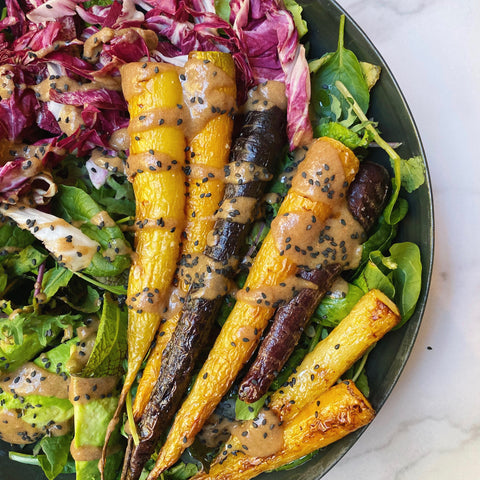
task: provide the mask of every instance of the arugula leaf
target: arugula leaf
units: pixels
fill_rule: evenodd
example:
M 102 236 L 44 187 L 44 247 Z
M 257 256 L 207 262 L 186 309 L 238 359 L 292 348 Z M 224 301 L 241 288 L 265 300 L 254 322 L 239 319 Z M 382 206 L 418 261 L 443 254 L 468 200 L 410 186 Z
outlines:
M 123 374 L 123 368 L 122 364 L 127 352 L 127 316 L 126 309 L 121 309 L 116 302 L 107 294 L 105 294 L 101 319 L 94 346 L 89 359 L 85 367 L 79 375 L 86 377 L 98 377 L 119 375 Z
M 312 81 L 313 89 L 313 103 L 315 111 L 320 118 L 326 118 L 332 121 L 337 122 L 348 117 L 351 107 L 348 102 L 340 93 L 336 85 L 339 81 L 346 86 L 359 104 L 361 109 L 364 113 L 368 110 L 370 98 L 368 85 L 360 63 L 354 53 L 344 47 L 345 15 L 340 18 L 339 37 L 337 51 L 327 58 L 320 67 L 314 76 Z
M 34 311 L 19 311 L 16 315 L 6 318 L 0 319 L 0 332 L 5 337 L 13 337 L 16 346 L 21 346 L 24 341 L 24 336 L 32 334 L 38 338 L 39 344 L 44 347 L 63 329 L 74 323 L 81 318 L 81 316 L 68 314 L 62 315 L 40 315 Z
M 5 272 L 2 266 L 0 264 L 0 294 L 4 291 L 7 286 L 8 282 L 8 276 Z
M 58 291 L 59 289 L 67 286 L 69 282 L 73 275 L 73 272 L 63 267 L 57 266 L 53 268 L 46 271 L 43 277 L 42 286 L 42 290 L 45 295 L 48 299 L 52 298 Z
M 63 470 L 67 463 L 70 450 L 70 445 L 73 437 L 73 433 L 60 436 L 45 436 L 40 440 L 39 444 L 45 455 L 37 455 L 40 464 L 48 480 L 52 480 L 58 476 Z
M 102 302 L 100 298 L 100 295 L 97 290 L 88 285 L 83 284 L 81 285 L 77 285 L 82 282 L 76 282 L 75 287 L 70 288 L 68 292 L 66 292 L 66 296 L 58 297 L 75 310 L 85 313 L 95 313 L 100 309 Z
M 354 277 L 364 268 L 365 264 L 368 260 L 370 253 L 377 250 L 384 252 L 391 246 L 392 242 L 396 235 L 398 230 L 397 226 L 398 222 L 404 218 L 408 211 L 408 203 L 404 198 L 399 198 L 395 206 L 394 216 L 398 221 L 394 224 L 389 223 L 388 224 L 383 214 L 379 219 L 376 230 L 362 245 L 362 258 L 360 264 L 355 273 Z
M 235 405 L 235 416 L 237 420 L 251 420 L 256 417 L 263 406 L 268 395 L 266 394 L 255 402 L 251 403 L 247 403 L 237 398 Z
M 118 180 L 113 176 L 109 176 L 105 184 L 98 189 L 91 189 L 88 193 L 98 204 L 103 206 L 111 215 L 115 214 L 135 217 L 135 205 L 133 189 L 132 185 L 125 177 L 123 181 Z
M 30 245 L 29 245 L 17 253 L 14 253 L 8 256 L 3 263 L 4 266 L 9 275 L 15 276 L 19 276 L 29 272 L 35 271 L 41 263 L 43 263 L 48 256 Z

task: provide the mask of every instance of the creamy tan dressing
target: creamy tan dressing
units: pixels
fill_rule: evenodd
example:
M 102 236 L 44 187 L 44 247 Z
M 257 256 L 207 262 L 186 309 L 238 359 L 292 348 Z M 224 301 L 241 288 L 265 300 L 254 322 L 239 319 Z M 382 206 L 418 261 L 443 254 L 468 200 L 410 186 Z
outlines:
M 233 184 L 242 184 L 254 181 L 270 181 L 273 176 L 266 168 L 257 165 L 251 162 L 245 162 L 238 161 L 228 164 L 225 168 L 225 182 Z
M 88 320 L 88 324 L 82 326 L 77 328 L 77 335 L 79 339 L 75 346 L 71 348 L 70 357 L 66 365 L 67 369 L 73 374 L 80 373 L 86 365 L 93 349 L 100 321 L 97 317 Z
M 112 396 L 118 382 L 118 377 L 114 376 L 109 377 L 93 378 L 71 377 L 68 397 L 71 403 L 85 404 L 91 401 L 105 398 L 108 396 Z
M 330 141 L 318 140 L 311 147 L 303 160 L 299 163 L 298 170 L 292 181 L 292 189 L 310 200 L 321 203 L 331 210 L 327 220 L 317 218 L 311 211 L 301 210 L 278 216 L 272 221 L 271 232 L 276 246 L 279 252 L 301 268 L 318 269 L 328 264 L 336 263 L 349 268 L 355 268 L 360 262 L 362 249 L 361 245 L 365 237 L 362 227 L 352 216 L 347 205 L 346 198 L 349 182 L 353 177 L 351 171 L 343 172 L 347 164 L 346 153 L 336 148 Z
M 17 444 L 26 444 L 33 443 L 40 439 L 45 433 L 41 427 L 38 427 L 34 424 L 30 424 L 26 422 L 14 411 L 6 409 L 0 409 L 0 440 L 8 443 Z
M 115 173 L 117 172 L 124 173 L 125 169 L 125 163 L 123 159 L 117 155 L 118 156 L 113 156 L 107 155 L 100 149 L 95 149 L 92 153 L 90 160 L 96 165 L 101 168 L 104 168 Z
M 233 222 L 243 224 L 249 223 L 255 219 L 255 208 L 257 204 L 257 199 L 252 197 L 236 197 L 224 200 L 218 210 L 215 218 L 221 218 Z
M 90 219 L 90 221 L 92 224 L 101 228 L 106 227 L 115 227 L 116 225 L 115 221 L 111 218 L 107 211 L 104 210 L 99 212 Z
M 263 306 L 276 308 L 281 304 L 287 302 L 297 294 L 301 290 L 305 288 L 315 289 L 319 288 L 313 283 L 296 276 L 290 276 L 278 285 L 270 286 L 263 286 L 256 289 L 252 289 L 248 287 L 237 291 L 236 295 L 236 299 L 254 306 L 260 305 Z
M 162 152 L 157 152 L 153 150 L 134 154 L 130 154 L 126 163 L 126 169 L 127 175 L 131 178 L 138 173 L 147 172 L 149 171 L 154 172 L 180 170 L 182 165 L 166 153 Z
M 195 288 L 191 294 L 192 298 L 203 298 L 209 300 L 213 300 L 219 296 L 223 296 L 230 291 L 230 281 L 226 278 L 225 273 L 226 269 L 233 268 L 236 260 L 232 258 L 226 263 L 215 260 L 203 254 L 198 254 L 191 258 L 184 259 L 180 267 L 179 274 L 187 286 L 194 284 Z
M 185 127 L 186 137 L 190 139 L 200 132 L 210 120 L 221 114 L 233 114 L 236 110 L 236 102 L 234 93 L 236 90 L 235 80 L 220 68 L 207 60 L 203 60 L 190 57 L 184 68 L 184 73 L 185 79 L 183 82 L 184 104 L 189 106 L 185 109 L 189 112 L 189 119 L 186 123 Z
M 285 91 L 285 85 L 283 82 L 273 81 L 267 81 L 256 86 L 249 90 L 247 101 L 242 108 L 243 114 L 253 110 L 260 111 L 265 111 L 275 106 L 285 111 L 287 107 L 287 101 Z
M 68 398 L 68 384 L 63 377 L 50 372 L 36 365 L 32 362 L 28 362 L 14 371 L 0 378 L 0 389 L 22 396 L 33 395 L 40 395 L 48 397 L 55 397 L 63 399 Z
M 76 132 L 84 123 L 81 114 L 82 112 L 82 108 L 71 105 L 63 105 L 61 110 L 57 119 L 59 126 L 62 132 L 69 136 Z
M 264 407 L 253 420 L 245 421 L 233 421 L 215 413 L 208 419 L 198 436 L 199 440 L 209 448 L 217 448 L 226 443 L 224 455 L 233 447 L 226 442 L 232 435 L 238 442 L 239 452 L 249 456 L 260 457 L 266 457 L 272 455 L 281 450 L 284 444 L 284 430 L 282 425 L 275 413 Z
M 7 100 L 13 93 L 15 88 L 14 79 L 14 75 L 10 65 L 5 64 L 0 66 L 0 99 Z
M 109 144 L 111 148 L 117 151 L 126 151 L 130 146 L 130 137 L 128 133 L 128 128 L 120 128 L 113 133 L 109 140 Z M 120 172 L 120 166 L 118 166 Z
M 232 434 L 238 439 L 242 446 L 242 450 L 246 455 L 256 457 L 266 457 L 272 455 L 281 450 L 284 444 L 284 429 L 276 414 L 269 410 L 263 408 L 255 419 L 249 421 L 245 421 L 233 427 Z

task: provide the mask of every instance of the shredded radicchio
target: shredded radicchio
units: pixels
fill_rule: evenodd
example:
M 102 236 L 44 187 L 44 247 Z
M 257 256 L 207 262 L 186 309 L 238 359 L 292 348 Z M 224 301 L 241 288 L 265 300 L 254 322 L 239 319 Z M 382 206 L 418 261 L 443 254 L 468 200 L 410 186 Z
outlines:
M 6 141 L 14 144 L 48 139 L 49 151 L 55 150 L 58 155 L 46 157 L 42 162 L 45 169 L 51 168 L 51 159 L 70 153 L 88 157 L 97 148 L 108 149 L 111 135 L 128 124 L 127 106 L 120 90 L 103 85 L 103 78 L 119 76 L 119 67 L 128 62 L 151 60 L 164 61 L 181 66 L 191 50 L 214 50 L 231 52 L 237 68 L 238 103 L 242 103 L 251 87 L 266 80 L 278 80 L 286 82 L 288 133 L 291 149 L 309 140 L 312 133 L 307 111 L 310 95 L 309 77 L 304 48 L 299 41 L 292 17 L 280 0 L 230 0 L 231 17 L 228 22 L 216 14 L 214 0 L 115 0 L 109 6 L 89 5 L 82 0 L 6 0 L 6 16 L 0 23 L 0 142 Z M 8 166 L 4 160 L 0 172 L 1 194 L 4 202 L 9 195 L 8 186 L 18 194 L 19 186 L 28 193 L 29 183 L 19 168 Z M 77 127 L 66 129 L 60 114 L 63 107 L 74 108 L 80 121 Z M 55 83 L 56 79 L 66 77 L 74 82 L 75 88 L 61 89 Z M 38 85 L 53 80 L 47 98 L 39 93 Z

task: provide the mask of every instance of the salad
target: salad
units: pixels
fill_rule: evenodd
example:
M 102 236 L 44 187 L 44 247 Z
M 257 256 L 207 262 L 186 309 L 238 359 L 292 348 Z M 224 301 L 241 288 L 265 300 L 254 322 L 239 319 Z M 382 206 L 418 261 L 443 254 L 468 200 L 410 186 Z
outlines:
M 401 159 L 395 150 L 400 139 L 384 139 L 375 120 L 368 117 L 370 94 L 381 75 L 381 67 L 364 62 L 344 46 L 345 17 L 341 17 L 337 48 L 316 59 L 308 58 L 308 26 L 302 18 L 302 6 L 293 0 L 279 1 L 48 0 L 39 2 L 6 0 L 0 23 L 0 413 L 0 440 L 10 445 L 10 460 L 39 466 L 49 480 L 62 473 L 75 473 L 77 479 L 251 478 L 265 471 L 295 467 L 335 440 L 372 421 L 366 363 L 369 353 L 389 330 L 401 327 L 413 314 L 421 289 L 421 257 L 417 244 L 395 241 L 398 225 L 408 213 L 408 195 L 426 182 L 422 158 Z M 367 160 L 370 148 L 383 148 L 390 170 Z

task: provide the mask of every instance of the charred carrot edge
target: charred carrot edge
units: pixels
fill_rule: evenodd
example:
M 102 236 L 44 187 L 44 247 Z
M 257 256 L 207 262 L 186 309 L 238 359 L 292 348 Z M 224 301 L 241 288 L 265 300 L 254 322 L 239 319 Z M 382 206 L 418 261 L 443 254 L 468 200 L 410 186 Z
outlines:
M 186 166 L 187 180 L 187 196 L 185 208 L 186 223 L 182 237 L 182 258 L 203 252 L 207 242 L 207 234 L 212 228 L 214 223 L 213 216 L 223 196 L 224 188 L 223 168 L 227 164 L 230 152 L 231 139 L 233 128 L 233 116 L 230 112 L 220 113 L 209 121 L 201 131 L 188 141 Z M 139 420 L 150 397 L 154 385 L 160 373 L 161 360 L 163 352 L 179 320 L 181 311 L 163 320 L 158 330 L 155 346 L 150 354 L 136 393 L 133 408 L 135 420 Z M 205 51 L 207 52 L 191 52 L 189 58 L 210 62 L 228 75 L 232 80 L 232 84 L 219 87 L 220 91 L 226 95 L 236 98 L 235 75 L 235 66 L 231 55 L 226 53 Z M 180 279 L 178 296 L 185 297 L 188 288 L 184 279 Z M 196 166 L 201 166 L 203 174 L 199 175 Z M 188 76 L 184 82 L 189 81 Z M 217 172 L 221 172 L 220 177 Z
M 374 289 L 370 291 L 360 299 L 352 310 L 328 336 L 318 344 L 313 351 L 306 355 L 301 364 L 282 387 L 273 394 L 269 406 L 271 410 L 277 414 L 283 422 L 292 418 L 319 393 L 327 390 L 332 385 L 375 343 L 379 340 L 400 321 L 399 311 L 395 304 L 379 290 Z
M 186 142 L 181 122 L 167 122 L 156 119 L 155 115 L 159 112 L 170 118 L 177 115 L 178 105 L 183 103 L 182 87 L 176 67 L 164 64 L 148 63 L 130 63 L 122 68 L 122 85 L 128 104 L 131 119 L 129 129 L 130 141 L 130 156 L 127 162 L 129 177 L 133 184 L 136 202 L 136 216 L 135 253 L 129 279 L 127 303 L 129 307 L 128 332 L 128 369 L 116 411 L 107 433 L 101 464 L 104 460 L 109 437 L 121 414 L 126 396 L 130 389 L 153 339 L 161 319 L 161 315 L 175 271 L 184 219 L 185 189 L 185 176 L 183 171 Z M 134 158 L 141 158 L 148 167 L 134 167 Z
M 314 311 L 341 271 L 341 266 L 337 264 L 331 264 L 320 270 L 302 271 L 301 276 L 317 285 L 319 289 L 304 289 L 288 303 L 277 311 L 268 333 L 263 340 L 256 357 L 240 385 L 239 390 L 239 399 L 250 403 L 259 400 L 268 390 L 276 375 L 282 368 L 294 349 L 300 338 L 302 332 Z M 390 182 L 389 176 L 384 167 L 368 162 L 364 162 L 360 164 L 358 173 L 349 188 L 347 199 L 348 207 L 365 231 L 369 230 L 377 220 L 385 205 Z
M 375 415 L 374 409 L 352 381 L 346 381 L 332 387 L 325 392 L 317 396 L 292 420 L 283 424 L 283 446 L 275 453 L 265 456 L 255 456 L 255 453 L 246 451 L 238 437 L 233 436 L 228 440 L 226 449 L 216 457 L 208 473 L 202 472 L 194 476 L 193 480 L 248 480 L 264 472 L 276 469 L 328 445 L 371 422 Z
M 208 342 L 210 330 L 222 302 L 225 291 L 217 286 L 219 294 L 206 293 L 207 298 L 197 298 L 196 294 L 203 289 L 203 277 L 194 279 L 185 302 L 185 309 L 172 337 L 164 352 L 159 378 L 139 425 L 143 441 L 132 453 L 129 460 L 131 478 L 135 478 L 141 471 L 141 467 L 148 458 L 161 430 L 167 428 L 191 379 L 191 374 L 198 354 Z M 255 217 L 256 201 L 264 190 L 267 181 L 271 179 L 274 162 L 285 141 L 285 112 L 275 105 L 264 111 L 251 111 L 247 113 L 244 126 L 232 149 L 231 162 L 226 168 L 226 182 L 225 193 L 222 205 L 236 203 L 240 217 L 250 219 Z M 212 273 L 217 275 L 216 280 L 226 287 L 238 264 L 250 224 L 247 219 L 239 220 L 234 217 L 228 218 L 221 212 L 222 206 L 215 216 L 215 225 L 208 237 L 215 240 L 205 246 L 204 253 L 216 267 L 214 272 L 203 271 L 202 275 L 208 276 Z M 195 264 L 196 255 L 190 259 L 184 258 L 181 268 L 188 270 L 189 264 Z M 252 172 L 251 179 L 244 175 L 235 176 L 243 167 Z M 239 205 L 243 197 L 248 201 L 246 205 Z
M 166 441 L 158 456 L 156 464 L 150 475 L 149 480 L 155 479 L 167 468 L 174 464 L 186 448 L 191 445 L 196 435 L 221 399 L 232 384 L 238 373 L 252 354 L 269 319 L 275 311 L 274 306 L 262 301 L 251 304 L 238 299 L 220 333 L 189 394 L 177 414 Z M 278 250 L 271 230 L 263 243 L 256 257 L 246 281 L 244 291 L 254 290 L 272 286 L 276 286 L 295 275 L 297 266 Z M 323 223 L 331 214 L 331 205 L 312 200 L 291 188 L 286 196 L 278 213 L 278 218 L 290 212 L 305 211 L 316 217 L 318 222 Z M 359 162 L 353 153 L 342 144 L 331 139 L 324 138 L 317 141 L 320 148 L 335 149 L 344 170 L 348 184 L 352 181 L 358 169 Z M 316 149 L 311 149 L 307 155 Z

